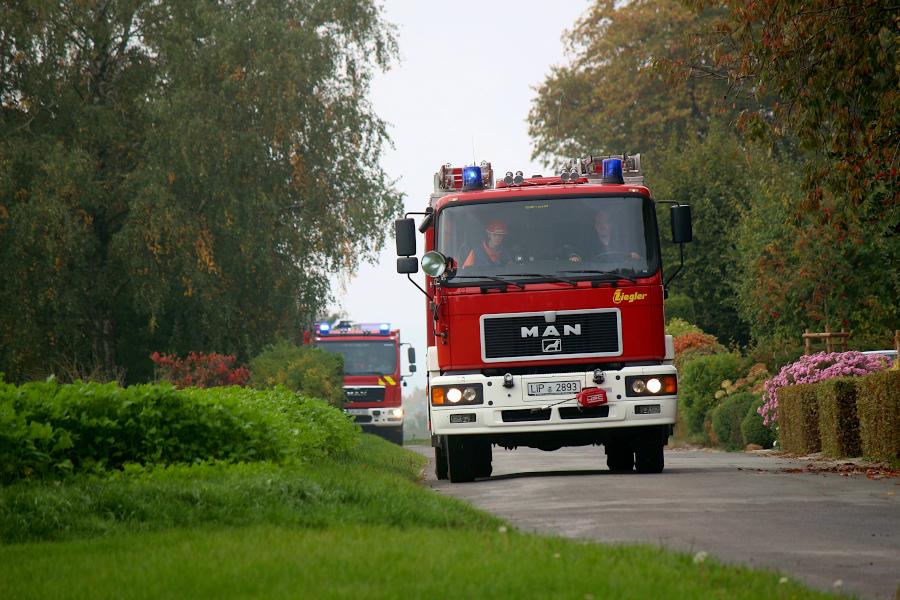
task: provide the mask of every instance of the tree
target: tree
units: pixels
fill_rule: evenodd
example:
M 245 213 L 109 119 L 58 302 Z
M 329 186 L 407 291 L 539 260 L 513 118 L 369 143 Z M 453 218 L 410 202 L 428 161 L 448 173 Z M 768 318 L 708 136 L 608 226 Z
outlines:
M 387 138 L 383 122 L 373 113 L 366 96 L 373 70 L 386 68 L 396 51 L 394 37 L 375 6 L 364 0 L 342 0 L 324 3 L 205 0 L 191 3 L 162 3 L 151 0 L 101 0 L 57 3 L 36 0 L 0 6 L 0 271 L 0 369 L 16 380 L 66 366 L 96 368 L 108 375 L 125 367 L 133 380 L 149 376 L 151 350 L 185 353 L 193 349 L 237 354 L 244 361 L 274 337 L 295 338 L 328 299 L 328 271 L 351 268 L 380 249 L 387 223 L 403 204 L 377 163 Z
M 551 163 L 561 157 L 581 156 L 588 153 L 650 152 L 674 135 L 693 138 L 704 134 L 713 120 L 727 118 L 734 108 L 722 101 L 728 89 L 721 79 L 692 77 L 658 67 L 660 62 L 693 56 L 693 37 L 706 17 L 697 15 L 677 0 L 639 0 L 623 3 L 612 0 L 597 0 L 564 37 L 570 59 L 567 64 L 555 69 L 538 88 L 529 117 L 529 132 L 534 140 L 534 156 Z
M 799 335 L 806 327 L 843 326 L 854 330 L 853 344 L 864 347 L 885 344 L 900 318 L 900 190 L 897 165 L 900 142 L 900 39 L 896 4 L 880 0 L 857 2 L 763 0 L 726 0 L 715 20 L 707 23 L 694 59 L 683 62 L 682 67 L 727 81 L 734 97 L 753 97 L 761 101 L 762 109 L 744 108 L 737 123 L 750 137 L 775 141 L 791 136 L 802 149 L 804 195 L 768 196 L 747 215 L 740 244 L 745 276 L 741 298 L 742 312 L 758 338 Z M 691 2 L 698 11 L 706 12 L 708 1 Z M 777 99 L 764 100 L 765 93 Z

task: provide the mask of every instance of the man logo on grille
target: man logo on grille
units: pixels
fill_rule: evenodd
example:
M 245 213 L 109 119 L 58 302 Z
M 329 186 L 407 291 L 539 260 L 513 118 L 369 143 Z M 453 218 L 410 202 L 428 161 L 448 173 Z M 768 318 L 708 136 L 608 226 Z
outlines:
M 560 337 L 555 339 L 546 339 L 542 340 L 542 351 L 545 353 L 552 353 L 561 351 L 561 341 Z

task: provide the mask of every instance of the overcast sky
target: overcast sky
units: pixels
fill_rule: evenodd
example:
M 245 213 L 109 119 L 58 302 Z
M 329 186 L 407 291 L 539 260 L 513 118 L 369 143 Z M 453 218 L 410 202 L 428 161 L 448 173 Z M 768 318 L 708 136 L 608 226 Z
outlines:
M 457 166 L 488 160 L 498 174 L 521 169 L 527 176 L 547 170 L 530 159 L 532 148 L 525 122 L 535 90 L 551 70 L 565 61 L 561 36 L 589 6 L 588 0 L 579 0 L 562 5 L 532 0 L 458 0 L 449 4 L 417 0 L 387 0 L 384 4 L 386 19 L 397 26 L 401 62 L 374 80 L 371 97 L 376 113 L 389 123 L 389 132 L 396 148 L 387 150 L 381 164 L 405 197 L 406 211 L 423 211 L 433 187 L 433 173 L 447 161 Z M 377 264 L 361 266 L 353 278 L 335 282 L 335 291 L 340 303 L 333 307 L 357 322 L 388 322 L 401 330 L 401 340 L 415 344 L 419 371 L 409 384 L 424 386 L 425 328 L 425 296 L 397 272 L 392 228 L 389 241 Z M 422 237 L 417 240 L 421 257 Z

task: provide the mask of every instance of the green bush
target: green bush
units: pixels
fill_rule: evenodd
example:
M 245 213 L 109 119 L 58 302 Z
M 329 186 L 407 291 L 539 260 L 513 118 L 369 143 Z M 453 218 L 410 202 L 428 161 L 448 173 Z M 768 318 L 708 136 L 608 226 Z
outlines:
M 854 379 L 857 386 L 857 412 L 862 453 L 866 456 L 886 460 L 897 460 L 900 456 L 900 371 L 892 370 L 872 374 Z
M 279 385 L 304 395 L 322 399 L 336 406 L 341 406 L 345 398 L 343 387 L 343 359 L 339 354 L 331 353 L 309 346 L 296 346 L 286 341 L 281 341 L 269 346 L 249 363 L 252 373 L 251 384 L 257 388 L 265 388 Z
M 822 450 L 826 455 L 837 457 L 859 456 L 861 451 L 859 432 L 859 424 L 856 412 L 857 391 L 855 378 L 842 378 L 821 381 L 818 385 L 819 411 L 819 430 Z
M 779 432 L 783 450 L 788 452 L 804 455 L 820 451 L 821 447 L 819 434 L 818 401 L 818 384 L 798 384 L 781 387 L 777 390 Z
M 688 323 L 696 323 L 696 313 L 693 300 L 689 296 L 676 294 L 669 297 L 665 302 L 665 313 L 670 325 L 673 320 L 681 320 Z M 701 331 L 698 327 L 696 331 Z
M 729 451 L 741 450 L 744 446 L 741 425 L 751 404 L 758 398 L 755 394 L 748 392 L 739 392 L 725 397 L 720 404 L 711 411 L 711 425 L 720 446 Z
M 762 416 L 758 412 L 765 402 L 757 393 L 754 401 L 750 406 L 741 423 L 741 432 L 744 445 L 755 444 L 765 448 L 771 448 L 774 442 L 774 432 L 764 424 Z
M 695 325 L 681 318 L 675 317 L 667 322 L 665 329 L 667 334 L 676 337 L 689 333 L 703 333 L 701 329 Z
M 113 471 L 131 463 L 146 465 L 224 461 L 228 462 L 314 458 L 344 451 L 354 443 L 357 429 L 341 412 L 317 400 L 303 399 L 282 388 L 260 391 L 243 388 L 222 388 L 177 390 L 168 384 L 144 385 L 122 388 L 114 384 L 78 383 L 65 385 L 51 381 L 18 386 L 0 383 L 0 482 L 34 478 L 59 478 L 71 473 Z
M 689 433 L 706 437 L 704 424 L 708 413 L 716 404 L 715 394 L 723 380 L 736 378 L 741 371 L 742 359 L 737 353 L 720 353 L 713 355 L 696 357 L 685 365 L 679 376 L 679 397 Z

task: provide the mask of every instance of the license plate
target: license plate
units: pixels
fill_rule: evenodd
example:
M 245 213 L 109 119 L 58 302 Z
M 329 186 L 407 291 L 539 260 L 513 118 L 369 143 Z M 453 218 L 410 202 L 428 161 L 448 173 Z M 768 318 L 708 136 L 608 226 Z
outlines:
M 574 395 L 581 391 L 581 382 L 576 380 L 573 381 L 536 382 L 528 384 L 528 395 L 532 396 L 555 395 Z
M 366 415 L 368 414 L 368 410 L 366 409 L 347 409 L 346 412 L 351 415 Z

